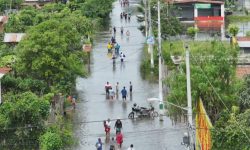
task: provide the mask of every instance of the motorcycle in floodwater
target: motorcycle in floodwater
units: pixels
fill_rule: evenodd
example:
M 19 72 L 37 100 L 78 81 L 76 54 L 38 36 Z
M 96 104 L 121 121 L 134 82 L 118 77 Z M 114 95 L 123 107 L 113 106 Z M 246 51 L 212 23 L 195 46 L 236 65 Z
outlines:
M 132 112 L 129 113 L 128 118 L 130 119 L 134 119 L 136 116 L 140 118 L 144 117 L 144 118 L 148 117 L 155 118 L 153 117 L 158 117 L 158 112 L 155 111 L 153 106 L 151 105 L 150 104 L 150 108 L 148 108 L 136 106 L 136 104 L 134 104 L 134 106 L 132 108 Z

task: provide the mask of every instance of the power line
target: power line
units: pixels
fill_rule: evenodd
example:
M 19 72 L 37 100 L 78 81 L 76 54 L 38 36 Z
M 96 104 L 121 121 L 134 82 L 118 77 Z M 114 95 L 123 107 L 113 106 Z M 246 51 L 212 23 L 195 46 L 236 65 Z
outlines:
M 202 73 L 205 77 L 208 82 L 219 99 L 226 109 L 226 110 L 228 113 L 229 114 L 230 114 L 230 110 L 229 109 L 224 102 L 220 96 L 215 89 L 215 88 L 212 84 L 210 80 L 207 75 L 206 75 L 204 71 L 201 67 L 199 63 L 198 65 L 198 62 L 195 57 L 193 57 L 196 63 L 199 67 Z M 239 123 L 240 122 L 238 122 L 235 120 L 234 120 L 237 125 L 238 123 L 239 126 L 238 126 L 247 139 L 248 139 L 249 143 L 250 143 L 250 139 L 243 129 L 241 128 Z

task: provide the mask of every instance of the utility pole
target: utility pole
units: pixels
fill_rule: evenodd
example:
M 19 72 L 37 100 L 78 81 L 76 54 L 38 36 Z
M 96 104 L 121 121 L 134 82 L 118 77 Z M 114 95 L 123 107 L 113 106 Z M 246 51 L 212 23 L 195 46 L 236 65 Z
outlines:
M 148 12 L 149 26 L 149 37 L 152 37 L 152 21 L 151 18 L 152 20 L 151 15 L 151 10 L 150 3 L 151 5 L 151 0 L 149 0 L 148 3 Z M 148 44 L 148 52 L 150 53 L 151 57 L 150 61 L 151 63 L 151 68 L 154 68 L 153 51 L 153 47 L 152 44 Z
M 144 11 L 145 15 L 144 13 L 145 18 L 144 16 L 145 20 L 145 36 L 148 37 L 148 18 L 147 13 L 148 15 L 147 10 L 147 0 L 144 0 Z
M 12 7 L 12 0 L 10 0 L 10 10 L 8 11 L 11 11 Z
M 159 100 L 160 116 L 160 121 L 163 121 L 164 110 L 163 99 L 163 93 L 162 78 L 162 51 L 161 47 L 162 49 L 161 44 L 161 29 L 160 14 L 160 1 L 158 0 L 158 43 L 159 59 Z
M 190 73 L 190 65 L 189 54 L 189 50 L 188 46 L 185 46 L 186 50 L 186 70 L 187 86 L 187 92 L 188 108 L 187 106 L 188 112 L 188 118 L 189 128 L 189 132 L 191 129 L 191 134 L 189 134 L 190 136 L 190 148 L 193 149 L 192 146 L 193 148 L 193 141 L 192 136 L 193 138 L 192 132 L 192 128 L 193 124 L 192 119 L 192 105 L 191 92 L 191 88 Z

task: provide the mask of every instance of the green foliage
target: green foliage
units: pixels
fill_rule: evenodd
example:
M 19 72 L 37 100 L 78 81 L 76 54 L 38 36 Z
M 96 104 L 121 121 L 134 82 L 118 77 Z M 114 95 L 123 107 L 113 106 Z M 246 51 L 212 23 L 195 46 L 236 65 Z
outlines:
M 231 118 L 227 117 L 227 118 L 222 117 L 218 120 L 221 122 L 223 122 L 219 120 L 223 120 L 224 121 L 224 125 L 222 126 L 216 126 L 214 130 L 212 130 L 213 144 L 213 145 L 212 149 L 215 150 L 227 149 L 228 150 L 234 150 L 237 146 L 237 149 L 246 150 L 250 149 L 250 142 L 248 138 L 248 136 L 250 133 L 250 127 L 249 129 L 250 124 L 249 119 L 250 121 L 250 108 L 243 113 L 238 115 L 236 115 L 236 117 Z
M 0 12 L 4 12 L 2 11 L 9 9 L 10 5 L 12 6 L 12 9 L 15 9 L 20 7 L 24 0 L 11 0 L 13 1 L 7 0 L 0 0 Z
M 2 146 L 8 149 L 31 149 L 27 147 L 35 145 L 27 145 L 31 138 L 34 143 L 38 144 L 37 141 L 44 128 L 44 120 L 46 120 L 48 116 L 49 110 L 49 102 L 37 97 L 36 95 L 30 92 L 26 92 L 24 93 L 15 95 L 12 93 L 5 94 L 3 97 L 4 101 L 0 108 L 0 121 L 1 119 L 0 127 L 1 125 L 0 131 L 1 135 L 0 139 L 0 143 L 6 142 Z
M 249 13 L 248 9 L 245 7 L 244 8 L 245 15 L 248 15 Z
M 7 67 L 5 66 L 11 67 L 13 65 L 15 57 L 14 55 L 6 55 L 0 58 L 0 67 Z
M 11 75 L 5 75 L 1 81 L 2 85 L 2 89 L 4 93 L 12 92 L 15 93 L 21 93 L 27 91 L 32 91 L 32 92 L 37 94 L 38 95 L 42 94 L 44 92 L 48 91 L 48 89 L 46 89 L 46 83 L 40 80 L 30 78 L 26 78 L 16 77 L 16 78 Z
M 241 16 L 235 15 L 230 15 L 229 17 L 228 15 L 226 19 L 231 23 L 244 22 L 249 22 L 250 20 L 250 15 L 244 16 L 246 15 Z
M 40 24 L 29 30 L 27 38 L 26 38 L 19 43 L 17 47 L 17 59 L 16 68 L 19 75 L 26 76 L 30 76 L 33 78 L 42 80 L 46 81 L 48 86 L 55 85 L 59 82 L 64 78 L 69 79 L 65 81 L 70 81 L 74 80 L 76 75 L 84 75 L 83 68 L 83 64 L 81 61 L 81 54 L 77 51 L 81 51 L 80 39 L 80 35 L 70 22 L 66 22 L 62 25 L 59 21 L 53 20 L 49 20 Z
M 235 76 L 235 68 L 237 60 L 237 50 L 229 46 L 217 41 L 210 42 L 205 42 L 206 44 L 199 42 L 200 43 L 195 42 L 189 44 L 191 52 L 191 75 L 192 91 L 192 95 L 194 102 L 200 97 L 203 99 L 203 102 L 210 118 L 213 123 L 218 119 L 220 113 L 223 109 L 225 107 L 222 101 L 226 104 L 227 108 L 237 104 L 237 100 L 236 95 L 238 91 L 238 87 L 236 83 Z M 167 83 L 170 87 L 170 93 L 168 99 L 168 101 L 181 105 L 186 106 L 186 98 L 185 63 L 180 65 L 178 70 L 172 72 L 167 81 Z M 228 58 L 232 58 L 232 60 L 228 62 Z M 173 43 L 173 49 L 175 46 Z M 213 85 L 211 87 L 210 83 Z M 178 83 L 175 82 L 178 81 Z
M 40 140 L 41 150 L 60 150 L 62 148 L 63 144 L 61 138 L 59 134 L 50 132 L 47 132 L 43 134 L 40 138 Z
M 171 36 L 175 36 L 182 33 L 183 31 L 183 27 L 178 18 L 175 18 L 178 16 L 179 10 L 176 6 L 169 4 L 165 3 L 161 3 L 161 30 L 163 38 L 165 38 Z M 152 20 L 158 20 L 158 14 L 157 9 L 153 6 L 157 6 L 156 1 L 152 1 L 151 8 L 152 16 Z M 155 23 L 153 27 L 156 34 L 157 28 L 157 23 Z
M 247 37 L 250 37 L 250 31 L 247 31 L 246 34 Z
M 244 80 L 242 87 L 239 93 L 239 103 L 241 112 L 243 112 L 247 109 L 250 109 L 250 88 L 249 90 L 250 84 L 250 76 L 247 76 Z
M 86 0 L 86 2 L 81 6 L 81 10 L 84 16 L 90 17 L 93 18 L 106 18 L 111 11 L 112 9 L 112 2 L 113 4 L 114 0 L 107 0 L 103 1 L 97 0 Z
M 21 11 L 15 14 L 11 14 L 7 23 L 4 28 L 5 32 L 20 33 L 25 33 L 25 31 L 37 23 L 35 19 L 38 12 L 37 11 L 37 10 L 31 7 L 29 7 L 29 8 L 21 10 Z
M 190 27 L 188 28 L 187 29 L 187 35 L 189 35 L 193 40 L 197 32 L 199 32 L 199 29 L 194 27 Z
M 231 35 L 235 37 L 238 33 L 239 31 L 239 27 L 238 26 L 233 24 L 229 24 L 228 29 L 228 31 Z
M 144 49 L 144 53 L 143 60 L 140 66 L 140 71 L 143 78 L 148 80 L 151 81 L 156 81 L 158 78 L 158 58 L 156 53 L 154 53 L 154 68 L 151 68 L 150 54 L 148 54 L 148 47 L 145 47 Z
M 63 119 L 62 117 L 59 117 L 57 123 L 47 128 L 46 132 L 41 136 L 39 140 L 40 144 L 42 150 L 55 150 L 60 149 L 63 147 L 67 147 L 73 144 L 74 144 L 72 130 L 72 125 L 70 120 Z M 52 138 L 55 137 L 55 140 Z

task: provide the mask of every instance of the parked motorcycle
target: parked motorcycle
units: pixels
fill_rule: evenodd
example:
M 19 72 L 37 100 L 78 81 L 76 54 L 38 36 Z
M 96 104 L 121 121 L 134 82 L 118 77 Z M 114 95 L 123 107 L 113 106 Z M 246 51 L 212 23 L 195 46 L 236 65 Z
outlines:
M 140 107 L 135 104 L 134 105 L 132 108 L 132 112 L 129 113 L 128 118 L 133 119 L 136 117 L 134 116 L 141 117 L 152 117 L 150 118 L 158 117 L 158 112 L 155 111 L 153 106 L 151 105 L 150 104 L 150 108 Z

